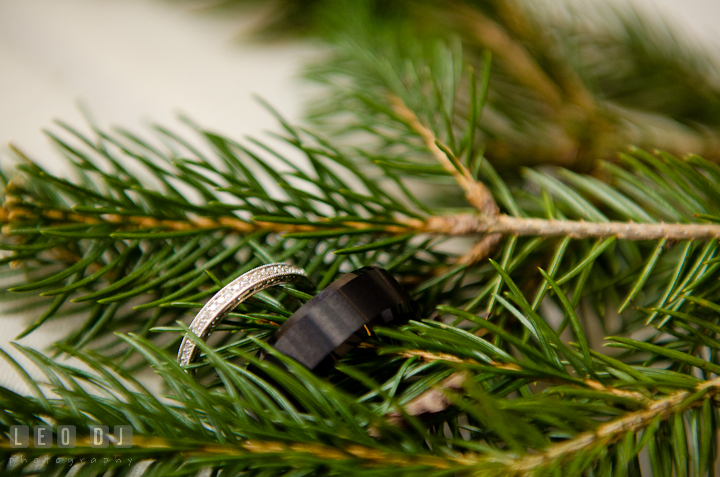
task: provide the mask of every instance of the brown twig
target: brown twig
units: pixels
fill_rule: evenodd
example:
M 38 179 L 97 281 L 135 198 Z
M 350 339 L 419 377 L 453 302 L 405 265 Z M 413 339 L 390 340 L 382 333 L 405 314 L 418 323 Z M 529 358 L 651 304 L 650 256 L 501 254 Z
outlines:
M 159 437 L 133 436 L 132 447 L 146 449 L 156 456 L 164 453 L 179 454 L 187 458 L 198 457 L 206 457 L 210 454 L 232 457 L 251 454 L 258 455 L 274 455 L 279 460 L 289 457 L 289 462 L 293 461 L 291 453 L 308 455 L 317 458 L 336 461 L 353 461 L 362 466 L 382 466 L 393 465 L 399 467 L 408 467 L 422 465 L 442 469 L 471 465 L 476 461 L 473 455 L 456 454 L 439 457 L 428 455 L 409 456 L 388 451 L 352 444 L 341 447 L 333 447 L 321 444 L 247 440 L 236 444 L 196 444 L 191 448 L 187 448 L 187 443 L 170 440 Z M 96 453 L 103 454 L 103 449 L 94 448 L 90 437 L 78 437 L 72 453 L 91 456 Z M 12 451 L 10 440 L 4 439 L 0 442 L 0 450 Z M 30 447 L 34 446 L 31 438 Z
M 353 444 L 339 447 L 334 447 L 318 444 L 288 443 L 273 441 L 247 441 L 237 444 L 207 444 L 191 450 L 178 448 L 178 444 L 165 439 L 139 436 L 133 437 L 133 447 L 145 447 L 159 453 L 165 451 L 182 454 L 187 457 L 214 454 L 234 455 L 256 454 L 276 455 L 281 458 L 291 452 L 335 461 L 350 460 L 360 460 L 359 464 L 371 466 L 384 465 L 394 465 L 402 467 L 425 465 L 441 469 L 464 466 L 497 465 L 505 467 L 504 475 L 526 476 L 533 474 L 536 469 L 567 459 L 573 454 L 595 446 L 612 444 L 628 432 L 636 432 L 648 426 L 658 418 L 664 420 L 691 407 L 698 406 L 705 400 L 714 398 L 720 391 L 720 378 L 698 384 L 695 390 L 678 392 L 664 398 L 651 401 L 645 408 L 600 425 L 595 430 L 582 433 L 571 439 L 550 446 L 540 453 L 518 457 L 512 454 L 497 453 L 490 455 L 462 454 L 458 453 L 442 457 L 426 456 L 415 456 L 411 458 L 400 454 Z M 87 448 L 85 453 L 93 453 L 88 437 L 80 437 L 75 447 Z M 10 449 L 10 441 L 0 441 L 0 449 Z
M 683 224 L 616 222 L 593 222 L 514 217 L 499 213 L 499 209 L 491 193 L 483 183 L 473 178 L 468 169 L 458 162 L 447 147 L 442 144 L 435 135 L 399 97 L 391 96 L 389 100 L 395 112 L 424 142 L 428 150 L 445 169 L 452 174 L 464 191 L 469 202 L 478 210 L 479 214 L 464 214 L 430 217 L 424 220 L 408 219 L 401 221 L 401 225 L 388 225 L 383 227 L 383 234 L 404 234 L 410 232 L 450 235 L 485 235 L 470 250 L 455 262 L 460 265 L 472 265 L 489 256 L 502 237 L 507 235 L 545 237 L 600 238 L 615 237 L 628 240 L 691 240 L 720 238 L 720 224 Z M 11 224 L 38 216 L 62 223 L 116 224 L 132 228 L 157 228 L 170 230 L 211 229 L 225 229 L 242 234 L 263 231 L 270 233 L 285 233 L 315 231 L 319 229 L 329 230 L 321 218 L 317 224 L 287 224 L 244 220 L 231 216 L 213 218 L 190 216 L 185 220 L 164 220 L 143 216 L 128 216 L 112 214 L 96 215 L 86 215 L 51 209 L 35 210 L 26 207 L 12 192 L 12 188 L 9 184 L 5 202 L 0 209 L 0 224 Z M 338 227 L 361 229 L 377 226 L 360 222 L 337 223 Z
M 502 237 L 502 234 L 492 234 L 484 237 L 474 244 L 470 251 L 461 256 L 456 262 L 456 265 L 465 266 L 470 266 L 481 261 L 490 256 L 495 248 L 499 243 Z
M 226 216 L 213 219 L 199 216 L 190 216 L 185 220 L 167 220 L 144 216 L 121 215 L 113 214 L 87 215 L 52 209 L 45 209 L 37 211 L 20 205 L 16 205 L 11 201 L 7 201 L 0 209 L 0 224 L 11 226 L 16 223 L 21 223 L 30 219 L 44 218 L 56 224 L 76 223 L 92 225 L 113 224 L 122 226 L 129 230 L 137 229 L 154 228 L 172 231 L 207 229 L 224 229 L 243 234 L 261 231 L 265 231 L 269 233 L 281 233 L 304 232 L 332 229 L 325 225 L 322 220 L 318 220 L 318 225 L 287 224 L 258 221 L 246 221 L 236 217 Z M 411 229 L 421 230 L 424 222 L 416 220 L 410 220 L 401 226 L 388 225 L 384 227 L 384 233 L 395 234 L 407 233 Z M 373 224 L 351 221 L 336 224 L 338 227 L 359 229 L 376 228 Z M 5 229 L 2 233 L 7 233 L 10 229 Z
M 406 350 L 399 355 L 406 358 L 417 357 L 426 361 L 444 361 L 458 364 L 462 363 L 475 364 L 481 364 L 474 360 L 462 359 L 450 354 L 440 353 L 433 353 L 421 350 Z M 648 402 L 649 398 L 643 394 L 638 392 L 624 390 L 606 386 L 597 381 L 589 379 L 583 379 L 584 384 L 593 390 L 621 397 L 631 399 L 643 403 Z M 512 363 L 504 363 L 493 361 L 490 363 L 483 363 L 499 369 L 514 371 L 523 371 L 522 367 Z M 558 378 L 543 379 L 548 382 L 557 382 Z M 535 380 L 543 380 L 542 378 L 532 378 Z
M 632 241 L 665 239 L 674 240 L 694 240 L 720 238 L 720 224 L 684 224 L 620 222 L 593 222 L 514 217 L 502 214 L 490 219 L 473 214 L 460 214 L 455 216 L 431 217 L 426 222 L 425 232 L 446 235 L 454 235 L 493 234 L 542 237 L 555 237 L 566 236 L 578 239 L 615 237 Z
M 477 263 L 488 256 L 503 236 L 509 235 L 545 237 L 566 236 L 577 238 L 597 238 L 614 237 L 630 240 L 655 240 L 663 238 L 674 240 L 720 238 L 720 225 L 688 224 L 658 224 L 623 222 L 592 222 L 514 217 L 499 213 L 499 209 L 492 195 L 485 185 L 473 178 L 467 168 L 448 157 L 447 147 L 440 147 L 438 139 L 430 129 L 423 125 L 415 113 L 408 108 L 400 98 L 393 96 L 390 101 L 395 112 L 414 131 L 422 138 L 428 149 L 443 167 L 453 175 L 458 183 L 462 187 L 469 202 L 479 210 L 480 214 L 433 217 L 426 220 L 425 232 L 438 233 L 448 235 L 466 235 L 481 234 L 486 236 L 476 243 L 470 251 L 458 259 L 457 264 L 466 265 Z
M 685 124 L 669 121 L 662 115 L 626 108 L 604 99 L 591 91 L 577 72 L 566 60 L 554 54 L 556 49 L 541 25 L 534 21 L 517 1 L 493 0 L 491 4 L 499 18 L 492 18 L 484 13 L 481 8 L 462 2 L 449 2 L 442 12 L 449 16 L 448 24 L 461 30 L 470 45 L 488 49 L 506 74 L 533 94 L 547 106 L 545 126 L 540 136 L 526 133 L 520 137 L 511 137 L 501 134 L 497 137 L 487 139 L 486 154 L 497 166 L 555 164 L 582 171 L 591 171 L 598 159 L 614 161 L 616 151 L 631 144 L 646 148 L 658 148 L 674 154 L 695 153 L 709 159 L 718 161 L 717 131 L 712 128 L 688 128 Z M 485 114 L 484 121 L 486 126 L 492 126 L 492 120 Z M 627 128 L 628 121 L 636 127 Z
M 429 217 L 423 221 L 414 219 L 402 221 L 400 225 L 390 225 L 382 227 L 385 234 L 405 234 L 411 232 L 453 236 L 485 235 L 486 242 L 477 242 L 476 249 L 460 260 L 470 263 L 476 263 L 470 256 L 483 256 L 482 251 L 489 251 L 492 244 L 488 242 L 497 240 L 497 236 L 501 236 L 569 237 L 578 239 L 615 237 L 633 241 L 666 239 L 673 240 L 703 240 L 720 237 L 720 224 L 708 224 L 613 222 L 594 222 L 515 217 L 502 214 L 492 217 L 470 214 L 458 214 Z M 129 230 L 140 228 L 156 228 L 169 230 L 216 229 L 225 229 L 242 234 L 260 231 L 271 233 L 283 233 L 331 230 L 319 220 L 317 225 L 305 225 L 262 222 L 249 222 L 235 217 L 221 217 L 214 219 L 203 217 L 192 217 L 185 220 L 163 220 L 142 216 L 102 215 L 84 215 L 47 209 L 42 211 L 41 216 L 56 224 L 83 223 L 90 225 L 112 224 L 123 225 Z M 23 207 L 0 207 L 0 224 L 11 226 L 37 216 L 34 212 Z M 337 223 L 338 227 L 359 229 L 376 228 L 377 225 L 351 221 Z
M 563 93 L 558 86 L 542 69 L 523 46 L 512 38 L 504 28 L 477 9 L 457 2 L 453 8 L 457 22 L 456 23 L 463 26 L 473 40 L 483 47 L 488 49 L 500 60 L 507 71 L 519 82 L 530 90 L 533 91 L 555 111 L 561 110 L 564 104 Z
M 498 462 L 506 465 L 509 475 L 531 475 L 538 468 L 557 463 L 575 453 L 594 446 L 611 444 L 619 439 L 627 432 L 636 432 L 648 426 L 657 419 L 665 420 L 672 415 L 698 405 L 704 400 L 713 398 L 720 393 L 720 378 L 698 384 L 694 391 L 680 391 L 661 399 L 653 400 L 641 393 L 608 387 L 596 381 L 588 379 L 584 380 L 585 384 L 594 390 L 645 403 L 644 408 L 598 426 L 595 430 L 586 432 L 566 441 L 550 446 L 540 453 L 517 458 L 510 457 L 499 459 L 488 455 L 480 460 L 488 462 Z M 459 389 L 465 377 L 460 373 L 455 373 L 440 385 L 439 389 L 431 389 L 422 394 L 406 407 L 406 412 L 439 412 L 451 403 L 444 395 L 443 386 L 447 384 L 448 389 Z M 440 360 L 454 363 L 475 362 L 472 360 L 464 360 L 452 355 L 415 350 L 407 350 L 401 354 L 406 357 L 418 357 L 424 360 Z M 504 369 L 523 370 L 518 365 L 503 363 L 490 363 L 490 365 Z
M 439 140 L 431 130 L 422 124 L 416 114 L 408 108 L 402 100 L 395 96 L 391 96 L 390 101 L 395 111 L 424 141 L 428 149 L 445 170 L 451 173 L 463 189 L 468 200 L 480 213 L 485 218 L 491 220 L 498 216 L 499 209 L 491 193 L 483 183 L 473 178 L 468 169 L 460 164 L 456 159 L 453 163 L 448 155 L 449 148 L 445 147 L 445 151 L 439 147 Z M 456 264 L 463 265 L 471 265 L 479 262 L 490 255 L 502 236 L 498 234 L 490 234 L 477 242 L 469 252 L 458 259 Z
M 484 215 L 491 217 L 498 214 L 499 210 L 492 195 L 485 185 L 472 177 L 467 169 L 452 161 L 446 152 L 438 146 L 439 141 L 433 132 L 421 123 L 416 114 L 408 108 L 402 100 L 395 96 L 390 96 L 389 100 L 396 114 L 414 131 L 422 138 L 427 148 L 445 170 L 452 174 L 458 183 L 462 187 L 469 202 Z M 446 147 L 446 151 L 450 150 Z
M 648 426 L 658 418 L 664 420 L 693 406 L 697 406 L 704 400 L 714 398 L 720 391 L 720 378 L 701 383 L 694 391 L 681 391 L 662 399 L 654 400 L 642 410 L 629 413 L 622 417 L 608 422 L 599 426 L 594 430 L 580 434 L 572 439 L 553 445 L 536 455 L 528 455 L 522 458 L 504 461 L 513 475 L 532 475 L 537 468 L 558 462 L 574 453 L 599 445 L 608 445 L 618 440 L 627 432 L 636 432 Z
M 532 51 L 541 57 L 541 62 L 548 71 L 547 80 L 552 82 L 570 102 L 580 107 L 591 117 L 597 109 L 596 101 L 593 94 L 587 89 L 579 75 L 566 63 L 559 61 L 553 54 L 553 46 L 543 29 L 532 23 L 523 9 L 515 0 L 496 0 L 492 2 L 500 17 L 502 23 L 510 32 L 518 37 L 527 44 L 532 45 Z M 507 64 L 519 60 L 515 57 L 511 56 L 509 51 L 500 49 L 492 52 L 497 56 L 502 57 Z M 542 72 L 537 62 L 531 59 L 524 61 Z M 483 35 L 483 32 L 476 28 L 476 35 Z M 530 53 L 523 48 L 526 55 L 531 58 Z M 509 42 L 513 40 L 508 36 Z M 519 44 L 518 49 L 523 47 Z

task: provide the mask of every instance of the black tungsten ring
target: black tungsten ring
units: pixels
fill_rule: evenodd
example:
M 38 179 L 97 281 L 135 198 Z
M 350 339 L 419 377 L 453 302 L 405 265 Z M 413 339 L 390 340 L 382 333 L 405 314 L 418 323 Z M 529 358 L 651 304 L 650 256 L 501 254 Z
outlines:
M 338 360 L 371 335 L 374 325 L 396 324 L 419 318 L 419 306 L 386 270 L 375 267 L 365 267 L 343 276 L 328 286 L 299 309 L 286 321 L 269 341 L 276 351 L 294 359 L 315 373 L 324 373 Z

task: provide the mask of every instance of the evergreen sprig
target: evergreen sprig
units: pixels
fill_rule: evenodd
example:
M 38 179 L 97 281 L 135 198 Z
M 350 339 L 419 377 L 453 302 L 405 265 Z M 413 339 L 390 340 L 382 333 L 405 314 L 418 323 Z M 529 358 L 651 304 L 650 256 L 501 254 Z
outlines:
M 76 449 L 11 449 L 7 440 L 0 441 L 3 475 L 131 474 L 166 475 L 490 475 L 712 475 L 717 451 L 720 331 L 717 239 L 720 234 L 720 167 L 704 158 L 633 148 L 600 165 L 592 175 L 554 167 L 496 171 L 486 155 L 489 142 L 484 120 L 495 83 L 489 54 L 470 71 L 461 44 L 422 40 L 408 46 L 360 21 L 338 50 L 337 60 L 310 73 L 328 84 L 334 101 L 316 109 L 321 124 L 348 107 L 327 136 L 280 121 L 283 132 L 267 143 L 252 139 L 241 143 L 190 124 L 194 140 L 156 126 L 156 140 L 147 141 L 127 131 L 81 133 L 67 125 L 49 134 L 70 167 L 62 174 L 51 174 L 16 149 L 17 167 L 3 169 L 3 273 L 8 289 L 0 298 L 38 315 L 22 336 L 66 315 L 83 314 L 87 320 L 54 345 L 53 356 L 15 345 L 47 378 L 37 384 L 7 352 L 1 353 L 30 386 L 32 397 L 0 388 L 0 426 L 6 435 L 11 425 L 72 424 L 80 430 Z M 378 328 L 376 336 L 343 359 L 325 379 L 278 355 L 285 367 L 257 359 L 258 348 L 274 353 L 263 341 L 309 296 L 288 288 L 278 295 L 259 294 L 225 321 L 222 341 L 209 345 L 190 335 L 204 353 L 195 375 L 179 367 L 173 355 L 191 317 L 217 289 L 252 267 L 285 259 L 306 269 L 321 290 L 342 272 L 373 263 L 391 270 L 422 306 L 422 319 L 398 328 Z M 92 449 L 87 433 L 91 424 L 134 426 L 135 442 L 131 449 Z M 166 397 L 153 396 L 134 378 L 134 370 L 149 366 L 166 382 Z M 76 357 L 88 370 L 61 363 L 59 355 Z
M 391 2 L 372 0 L 276 1 L 260 33 L 265 36 L 293 33 L 321 38 L 333 47 L 334 61 L 323 61 L 313 79 L 340 78 L 340 94 L 326 96 L 325 111 L 354 116 L 368 107 L 347 91 L 347 81 L 354 82 L 361 93 L 371 83 L 388 80 L 377 72 L 377 65 L 368 66 L 374 55 L 381 67 L 398 68 L 407 57 L 432 49 L 436 40 L 461 44 L 465 63 L 479 68 L 487 51 L 493 54 L 493 77 L 488 96 L 488 105 L 475 132 L 482 136 L 487 158 L 499 168 L 513 169 L 525 165 L 554 164 L 585 172 L 593 168 L 598 159 L 614 161 L 617 151 L 630 143 L 644 149 L 660 148 L 678 156 L 691 151 L 713 161 L 718 159 L 715 141 L 719 124 L 720 90 L 717 85 L 717 61 L 688 34 L 663 20 L 659 14 L 651 18 L 626 5 L 621 7 L 602 3 L 567 3 L 513 0 L 402 0 Z M 411 90 L 410 94 L 430 112 L 436 104 L 436 92 Z M 444 103 L 450 116 L 454 112 L 464 121 L 470 100 L 465 95 L 454 110 Z M 227 6 L 254 3 L 249 0 L 221 0 L 215 3 Z M 442 64 L 433 64 L 432 74 L 443 73 Z M 379 129 L 377 121 L 365 121 L 359 124 Z M 429 72 L 415 68 L 413 74 L 421 78 Z M 394 52 L 399 43 L 404 52 L 399 58 Z M 449 84 L 438 80 L 439 87 Z

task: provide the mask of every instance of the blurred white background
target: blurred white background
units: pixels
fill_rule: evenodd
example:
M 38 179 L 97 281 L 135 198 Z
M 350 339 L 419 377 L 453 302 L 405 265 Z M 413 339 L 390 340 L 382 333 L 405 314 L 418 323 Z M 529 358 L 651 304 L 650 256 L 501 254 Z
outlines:
M 56 117 L 81 127 L 84 123 L 78 104 L 87 109 L 101 126 L 119 125 L 141 133 L 144 123 L 157 122 L 171 126 L 177 125 L 176 115 L 182 112 L 204 126 L 237 138 L 247 135 L 259 135 L 266 129 L 277 129 L 274 120 L 251 96 L 257 93 L 275 106 L 290 120 L 300 120 L 302 106 L 310 88 L 296 79 L 302 65 L 318 54 L 318 47 L 307 44 L 237 42 L 238 34 L 252 26 L 257 18 L 249 17 L 241 21 L 191 11 L 173 2 L 157 0 L 0 0 L 0 148 L 11 141 L 41 163 L 55 170 L 61 166 L 41 132 Z M 720 2 L 716 0 L 635 0 L 640 8 L 663 13 L 685 31 L 690 31 L 714 49 L 720 44 L 717 27 L 720 22 Z M 0 317 L 0 348 L 10 350 L 9 342 L 22 331 L 29 318 L 21 316 Z M 21 342 L 42 348 L 68 329 L 61 321 L 52 321 Z M 19 391 L 26 389 L 4 362 L 0 362 L 0 385 Z
M 191 10 L 180 5 L 158 0 L 0 0 L 0 149 L 12 142 L 48 169 L 57 171 L 63 166 L 42 133 L 43 128 L 52 128 L 52 119 L 61 119 L 82 129 L 86 122 L 81 109 L 88 110 L 94 120 L 103 127 L 118 125 L 140 133 L 152 122 L 183 128 L 176 118 L 181 112 L 204 126 L 236 138 L 246 135 L 260 136 L 264 130 L 276 129 L 276 121 L 251 95 L 257 94 L 279 109 L 291 120 L 297 120 L 307 91 L 297 79 L 301 66 L 318 54 L 318 46 L 286 43 L 270 45 L 242 40 L 242 36 L 258 19 L 252 16 L 239 21 L 236 15 L 227 18 Z M 62 320 L 48 323 L 20 343 L 42 348 L 68 331 L 68 322 Z M 23 330 L 31 316 L 0 316 L 0 347 L 16 356 L 8 342 Z M 4 361 L 0 360 L 0 384 L 17 391 L 27 389 Z M 7 160 L 6 150 L 0 150 L 0 160 Z

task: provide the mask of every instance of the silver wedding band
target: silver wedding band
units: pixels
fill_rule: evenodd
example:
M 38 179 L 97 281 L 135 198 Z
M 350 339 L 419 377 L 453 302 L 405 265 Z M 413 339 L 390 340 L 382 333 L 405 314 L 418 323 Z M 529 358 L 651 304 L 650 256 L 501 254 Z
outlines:
M 255 268 L 238 277 L 215 294 L 200 310 L 189 327 L 190 331 L 203 340 L 207 339 L 214 329 L 234 308 L 257 292 L 275 285 L 296 283 L 311 288 L 315 288 L 303 269 L 284 263 L 274 263 Z M 199 350 L 196 346 L 186 335 L 183 339 L 178 352 L 177 360 L 181 366 L 185 366 L 196 360 L 199 354 Z

